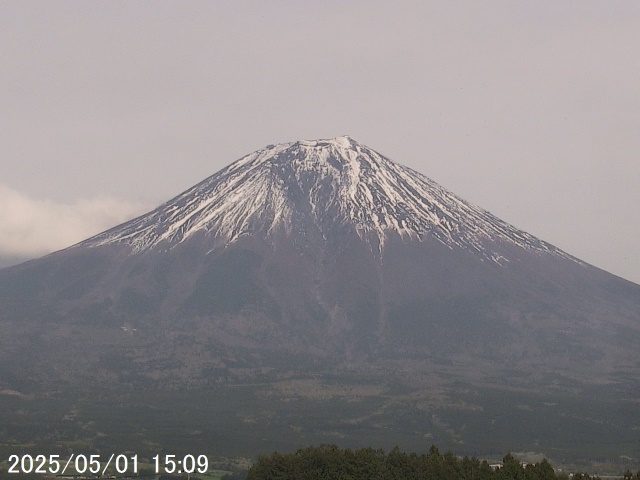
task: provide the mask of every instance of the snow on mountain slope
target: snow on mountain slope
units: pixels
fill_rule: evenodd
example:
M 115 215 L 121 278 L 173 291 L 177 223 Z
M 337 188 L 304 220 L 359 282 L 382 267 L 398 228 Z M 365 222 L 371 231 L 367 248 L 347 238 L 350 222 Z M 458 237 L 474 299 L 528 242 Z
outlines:
M 501 263 L 508 261 L 498 249 L 490 246 L 496 238 L 536 253 L 549 253 L 574 260 L 570 255 L 502 221 L 488 212 L 463 200 L 416 171 L 398 164 L 348 137 L 344 136 L 328 140 L 302 141 L 269 146 L 242 158 L 149 213 L 85 241 L 83 245 L 94 246 L 116 243 L 129 244 L 137 253 L 163 244 L 168 248 L 184 241 L 199 231 L 224 244 L 232 243 L 241 235 L 261 232 L 267 237 L 282 228 L 290 235 L 301 218 L 313 222 L 325 236 L 335 225 L 350 228 L 375 251 L 382 251 L 389 234 L 420 241 L 431 236 L 451 248 L 459 247 L 477 252 L 482 258 Z

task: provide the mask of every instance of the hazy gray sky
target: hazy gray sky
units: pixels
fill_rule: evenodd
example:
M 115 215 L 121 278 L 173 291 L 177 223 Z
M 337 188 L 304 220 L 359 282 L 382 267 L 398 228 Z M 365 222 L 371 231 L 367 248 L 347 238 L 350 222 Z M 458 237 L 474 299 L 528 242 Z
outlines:
M 316 1 L 269 1 L 40 2 L 0 1 L 0 258 L 33 257 L 69 245 L 157 205 L 247 153 L 271 143 L 349 135 L 394 160 L 418 170 L 459 195 L 523 229 L 595 265 L 640 284 L 640 1 L 625 1 Z

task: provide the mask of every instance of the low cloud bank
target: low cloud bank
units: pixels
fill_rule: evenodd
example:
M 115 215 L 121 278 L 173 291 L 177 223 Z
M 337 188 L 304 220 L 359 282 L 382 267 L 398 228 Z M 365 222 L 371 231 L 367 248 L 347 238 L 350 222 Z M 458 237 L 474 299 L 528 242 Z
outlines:
M 81 199 L 71 203 L 57 203 L 53 201 L 32 198 L 6 186 L 0 185 L 0 257 L 32 258 L 65 248 L 147 211 L 144 205 L 108 198 Z

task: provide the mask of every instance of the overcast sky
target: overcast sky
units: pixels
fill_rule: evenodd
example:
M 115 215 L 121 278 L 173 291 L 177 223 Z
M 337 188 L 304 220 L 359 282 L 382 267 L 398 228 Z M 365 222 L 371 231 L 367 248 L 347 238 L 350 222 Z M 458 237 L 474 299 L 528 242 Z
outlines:
M 0 1 L 0 259 L 5 264 L 62 248 L 156 206 L 247 153 L 272 143 L 348 135 L 398 162 L 414 168 L 473 203 L 588 262 L 640 284 L 640 1 L 625 1 L 319 1 L 267 1 L 41 2 Z

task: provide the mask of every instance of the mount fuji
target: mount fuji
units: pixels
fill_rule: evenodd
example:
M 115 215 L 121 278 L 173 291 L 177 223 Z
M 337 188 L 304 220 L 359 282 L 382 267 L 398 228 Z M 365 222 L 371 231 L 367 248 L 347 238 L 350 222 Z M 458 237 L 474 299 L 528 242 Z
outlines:
M 268 147 L 241 159 L 145 216 L 97 236 L 82 244 L 90 246 L 125 243 L 139 251 L 157 247 L 164 242 L 170 247 L 200 233 L 216 237 L 217 243 L 228 245 L 243 235 L 262 235 L 269 238 L 279 230 L 290 236 L 296 228 L 312 229 L 325 237 L 342 226 L 351 230 L 381 253 L 386 239 L 390 235 L 420 240 L 428 234 L 446 245 L 475 250 L 483 257 L 497 261 L 498 255 L 482 239 L 495 238 L 529 250 L 566 255 L 553 247 L 503 222 L 487 212 L 464 201 L 417 172 L 397 164 L 345 135 L 331 140 L 305 141 Z
M 606 462 L 637 461 L 638 403 L 640 396 L 640 357 L 633 353 L 640 341 L 640 287 L 590 265 L 458 197 L 420 173 L 392 161 L 348 136 L 271 145 L 240 159 L 152 211 L 59 252 L 0 271 L 0 390 L 17 394 L 1 395 L 8 427 L 0 432 L 0 443 L 52 437 L 9 413 L 47 411 L 62 442 L 70 428 L 93 448 L 105 448 L 125 431 L 133 449 L 148 444 L 180 449 L 197 429 L 200 441 L 224 441 L 224 454 L 246 454 L 322 441 L 412 448 L 428 441 L 475 453 L 522 449 L 577 463 L 596 456 Z M 117 413 L 102 421 L 96 390 L 118 399 Z M 131 413 L 144 408 L 153 420 L 139 420 Z M 79 400 L 65 405 L 70 390 Z

